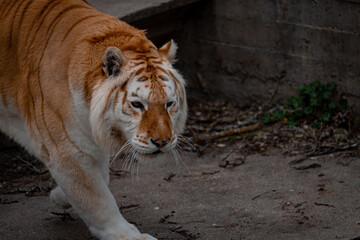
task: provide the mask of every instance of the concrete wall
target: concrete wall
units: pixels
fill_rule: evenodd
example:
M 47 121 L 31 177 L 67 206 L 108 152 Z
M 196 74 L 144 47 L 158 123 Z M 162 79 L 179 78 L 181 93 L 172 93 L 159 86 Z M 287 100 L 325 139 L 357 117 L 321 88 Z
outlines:
M 235 0 L 213 0 L 206 3 L 192 19 L 186 23 L 192 33 L 187 36 L 186 51 L 190 53 L 186 61 L 186 72 L 190 80 L 190 87 L 207 92 L 211 96 L 223 96 L 245 104 L 264 101 L 270 91 L 276 89 L 280 84 L 278 98 L 282 98 L 294 93 L 297 85 L 317 80 L 324 82 L 334 81 L 352 102 L 359 101 L 360 94 L 360 3 L 355 1 L 333 0 L 253 0 L 249 1 Z

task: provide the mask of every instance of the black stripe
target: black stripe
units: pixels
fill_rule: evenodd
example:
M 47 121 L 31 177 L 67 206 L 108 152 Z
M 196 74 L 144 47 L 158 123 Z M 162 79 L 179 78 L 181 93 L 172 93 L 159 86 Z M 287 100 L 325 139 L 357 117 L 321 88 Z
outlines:
M 96 15 L 90 15 L 92 16 L 88 16 L 81 19 L 74 23 L 68 30 L 64 36 L 61 42 L 63 42 L 74 28 L 82 22 L 86 20 L 94 17 L 99 17 Z
M 61 3 L 61 0 L 50 0 L 42 9 L 33 20 L 32 25 L 31 23 L 31 28 L 28 32 L 27 37 L 26 35 L 26 40 L 30 40 L 30 35 L 33 29 L 36 25 L 36 22 L 40 22 L 40 23 L 32 37 L 31 40 L 28 45 L 31 45 L 35 40 L 37 36 L 37 34 L 40 29 L 42 25 L 45 21 L 44 20 L 46 17 L 51 11 L 54 8 L 59 4 Z M 48 10 L 45 14 L 45 12 L 48 8 Z M 27 48 L 30 49 L 30 47 Z
M 29 0 L 31 1 L 28 1 L 28 2 L 24 8 L 22 13 L 18 27 L 17 33 L 18 32 L 20 32 L 20 29 L 26 13 L 27 11 L 27 10 L 33 1 Z
M 56 2 L 56 0 L 49 0 L 44 6 L 39 13 L 38 12 L 37 18 L 41 17 L 42 15 L 50 5 Z
M 45 46 L 43 50 L 43 55 L 45 51 L 49 42 L 55 30 L 57 25 L 60 21 L 62 16 L 66 13 L 70 11 L 70 10 L 82 8 L 87 8 L 87 7 L 80 5 L 73 5 L 71 6 L 66 8 L 61 11 L 54 19 L 50 25 L 50 29 L 48 29 L 47 33 L 47 38 Z M 41 56 L 40 63 L 41 63 L 42 58 Z
M 5 13 L 4 11 L 4 14 L 0 17 L 6 17 L 10 12 L 15 5 L 16 5 L 17 1 L 13 0 L 11 5 L 9 7 Z
M 24 2 L 26 2 L 26 0 L 22 0 L 24 1 L 21 1 L 14 11 L 12 17 L 8 17 L 11 19 L 12 19 L 11 24 L 9 37 L 8 48 L 10 49 L 12 48 L 13 36 L 13 28 L 16 20 L 16 16 L 18 11 Z

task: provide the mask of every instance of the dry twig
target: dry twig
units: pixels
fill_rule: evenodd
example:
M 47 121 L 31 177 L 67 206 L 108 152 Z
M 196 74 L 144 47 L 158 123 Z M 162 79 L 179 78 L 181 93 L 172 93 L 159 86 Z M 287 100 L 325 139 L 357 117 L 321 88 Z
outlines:
M 218 132 L 207 134 L 201 135 L 195 138 L 198 141 L 212 140 L 229 136 L 236 135 L 240 134 L 254 131 L 258 129 L 260 124 L 258 123 L 255 124 L 238 128 L 235 128 Z
M 317 144 L 315 144 L 315 146 L 311 152 L 302 156 L 299 158 L 289 162 L 290 165 L 294 165 L 302 162 L 311 157 L 325 155 L 337 152 L 345 151 L 351 149 L 355 148 L 359 146 L 360 142 L 356 143 L 343 146 L 337 147 L 329 145 L 324 144 L 324 145 L 317 146 Z

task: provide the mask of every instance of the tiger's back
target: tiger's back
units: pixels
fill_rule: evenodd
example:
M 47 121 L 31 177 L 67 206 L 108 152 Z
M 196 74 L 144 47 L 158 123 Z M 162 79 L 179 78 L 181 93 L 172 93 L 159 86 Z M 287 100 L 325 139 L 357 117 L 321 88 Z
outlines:
M 74 44 L 69 41 L 77 41 L 71 35 L 71 31 L 66 31 L 67 26 L 71 24 L 74 28 L 83 26 L 77 19 L 94 11 L 93 15 L 101 15 L 90 8 L 85 2 L 79 1 L 75 3 L 68 1 L 19 1 L 5 0 L 0 3 L 2 11 L 0 18 L 0 26 L 2 30 L 0 41 L 0 74 L 1 112 L 4 117 L 1 118 L 1 129 L 29 150 L 39 156 L 36 150 L 29 146 L 30 142 L 35 143 L 34 138 L 41 146 L 41 142 L 49 140 L 43 132 L 49 131 L 49 126 L 45 117 L 48 113 L 48 108 L 54 108 L 63 118 L 67 118 L 71 101 L 71 96 L 68 85 L 69 63 Z M 14 128 L 20 128 L 25 131 L 13 131 Z M 51 104 L 61 101 L 63 105 Z M 28 136 L 24 136 L 24 132 L 29 132 Z M 15 122 L 18 127 L 13 127 Z

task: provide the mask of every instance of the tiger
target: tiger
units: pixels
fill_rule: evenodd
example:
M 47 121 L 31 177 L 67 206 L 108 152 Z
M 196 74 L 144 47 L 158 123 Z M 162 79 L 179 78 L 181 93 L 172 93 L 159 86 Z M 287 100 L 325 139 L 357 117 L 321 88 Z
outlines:
M 141 233 L 135 226 L 124 219 L 109 188 L 109 167 L 111 159 L 120 152 L 122 148 L 131 148 L 133 158 L 140 162 L 153 162 L 162 157 L 170 156 L 179 142 L 180 136 L 184 129 L 187 116 L 187 106 L 184 77 L 173 66 L 176 60 L 177 44 L 171 40 L 158 49 L 146 36 L 146 31 L 138 29 L 116 18 L 98 11 L 83 0 L 0 0 L 0 130 L 44 163 L 57 185 L 50 193 L 49 197 L 52 202 L 64 208 L 72 207 L 80 216 L 94 236 L 102 240 L 152 240 L 157 238 L 145 233 Z

